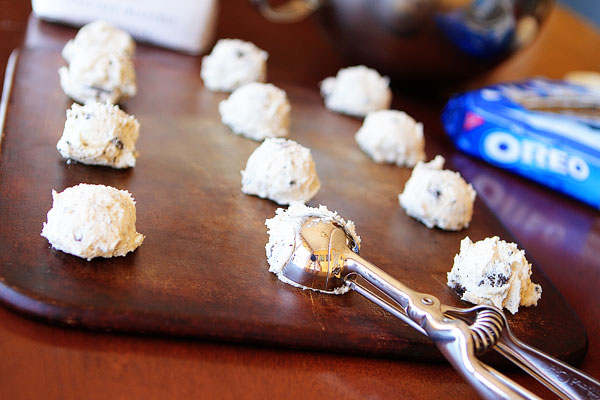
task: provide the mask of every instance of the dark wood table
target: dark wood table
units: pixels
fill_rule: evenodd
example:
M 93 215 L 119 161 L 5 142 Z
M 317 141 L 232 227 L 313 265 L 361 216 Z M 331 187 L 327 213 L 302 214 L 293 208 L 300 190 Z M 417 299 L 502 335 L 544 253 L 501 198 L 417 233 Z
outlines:
M 267 348 L 202 341 L 87 332 L 56 327 L 32 321 L 0 307 L 0 398 L 12 399 L 225 398 L 332 398 L 342 396 L 348 399 L 379 398 L 476 398 L 475 394 L 447 364 L 394 360 Z M 450 161 L 477 189 L 479 194 L 514 235 L 519 243 L 544 271 L 582 319 L 589 335 L 589 351 L 580 368 L 594 376 L 600 377 L 600 302 L 595 297 L 600 285 L 600 220 L 598 211 L 545 188 L 486 165 L 455 152 Z M 273 78 L 313 86 L 325 76 L 335 73 L 344 63 L 311 21 L 285 26 L 275 26 L 265 22 L 244 0 L 221 2 L 218 37 L 239 37 L 258 42 L 270 53 L 269 67 Z M 538 39 L 532 46 L 487 75 L 470 84 L 476 85 L 540 75 L 558 79 L 571 70 L 584 69 L 600 70 L 600 32 L 562 8 L 556 8 L 551 14 Z M 18 0 L 0 1 L 0 73 L 2 77 L 10 50 L 21 46 L 30 10 L 29 2 Z M 522 372 L 508 371 L 509 377 L 547 397 L 551 396 Z

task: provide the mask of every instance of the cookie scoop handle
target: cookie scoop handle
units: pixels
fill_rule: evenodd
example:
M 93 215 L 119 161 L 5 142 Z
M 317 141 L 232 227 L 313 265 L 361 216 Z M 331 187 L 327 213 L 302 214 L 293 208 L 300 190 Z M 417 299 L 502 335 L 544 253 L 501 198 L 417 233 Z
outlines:
M 257 7 L 262 16 L 270 22 L 279 23 L 290 23 L 297 22 L 307 17 L 317 10 L 320 6 L 321 0 L 290 0 L 276 7 L 272 7 L 269 0 L 250 0 L 256 8 Z
M 495 349 L 545 385 L 562 399 L 600 399 L 600 382 L 592 377 L 541 351 L 522 342 L 512 334 L 505 319 L 505 326 L 497 343 Z
M 483 399 L 540 399 L 537 396 L 479 360 L 475 354 L 473 339 L 468 326 L 464 321 L 446 317 L 443 313 L 440 301 L 434 296 L 427 294 L 415 292 L 385 272 L 356 254 L 349 251 L 345 254 L 344 270 L 346 283 L 363 295 L 359 285 L 353 279 L 356 275 L 360 276 L 397 303 L 401 312 L 394 314 L 431 338 L 439 349 L 453 366 Z M 387 310 L 384 304 L 379 304 L 377 296 L 365 296 Z
M 300 230 L 295 239 L 295 249 L 281 270 L 279 278 L 304 288 L 309 288 L 330 293 L 345 289 L 344 286 L 348 286 L 407 323 L 420 332 L 430 337 L 453 366 L 476 391 L 484 399 L 539 399 L 535 395 L 477 359 L 475 352 L 475 343 L 469 327 L 464 321 L 445 316 L 439 299 L 431 295 L 415 292 L 393 277 L 358 255 L 358 244 L 355 236 L 345 229 L 342 223 L 318 216 L 310 216 L 302 222 Z M 389 301 L 365 289 L 355 279 L 358 275 L 363 278 L 387 297 Z

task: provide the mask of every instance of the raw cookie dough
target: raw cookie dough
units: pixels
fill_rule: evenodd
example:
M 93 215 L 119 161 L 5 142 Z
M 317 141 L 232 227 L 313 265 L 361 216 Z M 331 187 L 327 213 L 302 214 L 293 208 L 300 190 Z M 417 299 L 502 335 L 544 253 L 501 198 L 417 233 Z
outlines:
M 231 128 L 234 133 L 245 136 L 256 141 L 261 141 L 268 137 L 283 137 L 288 135 L 290 122 L 290 113 L 291 107 L 285 92 L 271 84 L 253 82 L 236 89 L 227 99 L 220 102 L 219 107 L 222 122 Z
M 269 199 L 281 205 L 285 205 L 297 202 L 307 203 L 320 189 L 320 184 L 310 150 L 293 141 L 282 138 L 267 138 L 248 158 L 246 169 L 241 171 L 242 179 L 242 193 Z
M 361 65 L 338 70 L 337 77 L 329 77 L 322 81 L 320 85 L 321 94 L 324 97 L 325 105 L 330 110 L 358 117 L 364 117 L 368 112 L 387 109 L 391 106 L 392 93 L 389 87 L 389 78 L 383 77 L 376 71 Z
M 442 229 L 455 231 L 468 227 L 471 220 L 476 193 L 471 184 L 467 184 L 458 172 L 442 169 L 445 159 L 439 155 L 428 163 L 418 162 L 405 186 L 404 191 L 399 196 L 400 204 L 410 216 L 415 218 L 430 228 L 436 226 Z
M 105 103 L 90 103 L 83 106 L 74 103 L 70 110 L 66 110 L 67 117 L 63 134 L 57 144 L 57 149 L 64 158 L 78 161 L 85 164 L 110 166 L 116 168 L 135 167 L 137 154 L 135 145 L 138 138 L 140 125 L 135 117 L 124 112 L 116 105 Z
M 47 215 L 47 222 L 43 224 L 42 236 L 48 239 L 53 248 L 89 260 L 95 257 L 104 257 L 123 256 L 141 246 L 145 236 L 135 231 L 136 213 L 135 203 L 129 192 L 111 187 L 102 185 L 80 184 L 66 189 L 60 193 L 52 191 L 53 205 Z
M 496 236 L 473 243 L 468 236 L 461 241 L 460 253 L 455 256 L 452 269 L 447 276 L 448 280 L 447 284 L 464 300 L 476 304 L 490 304 L 502 309 L 506 307 L 513 315 L 517 312 L 520 306 L 527 306 L 536 305 L 541 296 L 542 290 L 541 285 L 531 282 L 531 266 L 526 259 L 524 251 L 518 249 L 516 243 L 507 243 Z
M 215 45 L 210 55 L 203 57 L 201 71 L 201 77 L 205 85 L 209 90 L 216 91 L 230 92 L 247 83 L 254 82 L 266 82 L 266 62 L 268 57 L 268 53 L 255 46 L 253 43 L 244 41 L 237 39 L 221 39 Z
M 136 78 L 133 61 L 130 57 L 117 53 L 110 53 L 92 48 L 87 50 L 76 53 L 68 66 L 59 67 L 60 84 L 65 94 L 74 100 L 81 103 L 96 102 L 109 102 L 115 104 L 121 101 L 134 96 L 137 92 Z
M 346 221 L 335 212 L 329 211 L 326 206 L 321 205 L 317 208 L 309 207 L 299 203 L 291 205 L 288 209 L 278 208 L 274 217 L 265 221 L 265 225 L 267 226 L 269 239 L 266 245 L 266 254 L 269 267 L 269 271 L 275 273 L 281 281 L 305 289 L 311 289 L 293 282 L 282 275 L 282 270 L 287 263 L 295 249 L 297 240 L 304 222 L 310 217 L 318 217 L 326 220 L 335 222 L 343 228 L 354 240 L 358 247 L 360 244 L 360 238 L 356 233 L 353 221 Z M 349 287 L 344 285 L 329 293 L 342 294 L 348 291 Z
M 117 53 L 132 58 L 134 55 L 136 45 L 130 34 L 104 21 L 99 20 L 90 23 L 82 27 L 78 32 L 74 39 L 68 41 L 62 51 L 63 58 L 69 63 L 78 54 L 86 51 L 90 49 L 100 50 L 107 53 Z
M 413 167 L 417 162 L 425 160 L 423 127 L 422 123 L 417 123 L 414 119 L 404 112 L 395 110 L 381 110 L 368 113 L 362 125 L 356 134 L 355 138 L 360 148 L 376 162 L 381 163 L 393 163 L 399 166 Z

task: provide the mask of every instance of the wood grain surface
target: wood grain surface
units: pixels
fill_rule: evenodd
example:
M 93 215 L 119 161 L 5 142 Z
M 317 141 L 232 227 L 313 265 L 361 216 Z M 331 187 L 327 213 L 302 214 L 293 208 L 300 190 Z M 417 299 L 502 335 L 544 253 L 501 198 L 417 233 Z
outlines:
M 139 94 L 123 107 L 140 120 L 142 128 L 138 148 L 141 155 L 135 168 L 124 170 L 65 163 L 54 147 L 63 127 L 65 110 L 71 103 L 60 90 L 56 71 L 63 62 L 56 47 L 25 48 L 20 54 L 1 156 L 0 173 L 1 212 L 0 245 L 0 297 L 6 305 L 25 314 L 54 323 L 97 330 L 163 334 L 297 348 L 439 360 L 438 350 L 425 338 L 355 293 L 339 296 L 329 296 L 286 286 L 267 271 L 264 248 L 267 238 L 264 220 L 273 216 L 277 204 L 240 193 L 240 171 L 258 143 L 232 134 L 220 121 L 216 106 L 226 95 L 207 91 L 199 80 L 199 59 L 141 46 L 136 59 Z M 358 149 L 353 137 L 361 121 L 329 112 L 323 106 L 317 90 L 276 81 L 288 93 L 292 106 L 291 138 L 311 148 L 323 187 L 309 205 L 324 204 L 355 222 L 363 241 L 363 256 L 416 290 L 434 294 L 447 304 L 465 306 L 444 283 L 461 239 L 467 235 L 476 241 L 495 234 L 509 241 L 513 238 L 480 199 L 476 203 L 471 227 L 457 233 L 428 228 L 404 214 L 396 199 L 410 173 L 410 169 L 376 164 Z M 104 184 L 131 191 L 137 202 L 138 231 L 147 236 L 143 245 L 128 257 L 87 261 L 52 249 L 39 232 L 51 203 L 51 189 L 59 191 L 79 183 Z M 509 320 L 516 334 L 525 341 L 549 353 L 575 363 L 587 352 L 587 338 L 582 323 L 542 272 L 534 266 L 533 280 L 541 284 L 544 292 L 538 307 L 524 308 Z M 435 131 L 438 105 L 420 105 L 415 117 Z M 436 134 L 426 134 L 428 159 L 445 151 Z

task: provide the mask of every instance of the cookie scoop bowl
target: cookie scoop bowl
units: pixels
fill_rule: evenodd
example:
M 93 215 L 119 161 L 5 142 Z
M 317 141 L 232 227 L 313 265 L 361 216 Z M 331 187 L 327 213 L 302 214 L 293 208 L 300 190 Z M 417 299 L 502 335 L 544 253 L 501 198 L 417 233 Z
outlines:
M 286 278 L 303 287 L 329 293 L 338 293 L 347 291 L 342 273 L 346 272 L 349 256 L 358 256 L 359 245 L 344 230 L 342 226 L 332 222 L 324 222 L 317 217 L 309 217 L 303 226 L 301 235 L 296 238 L 295 250 L 292 256 L 283 268 L 281 274 Z

